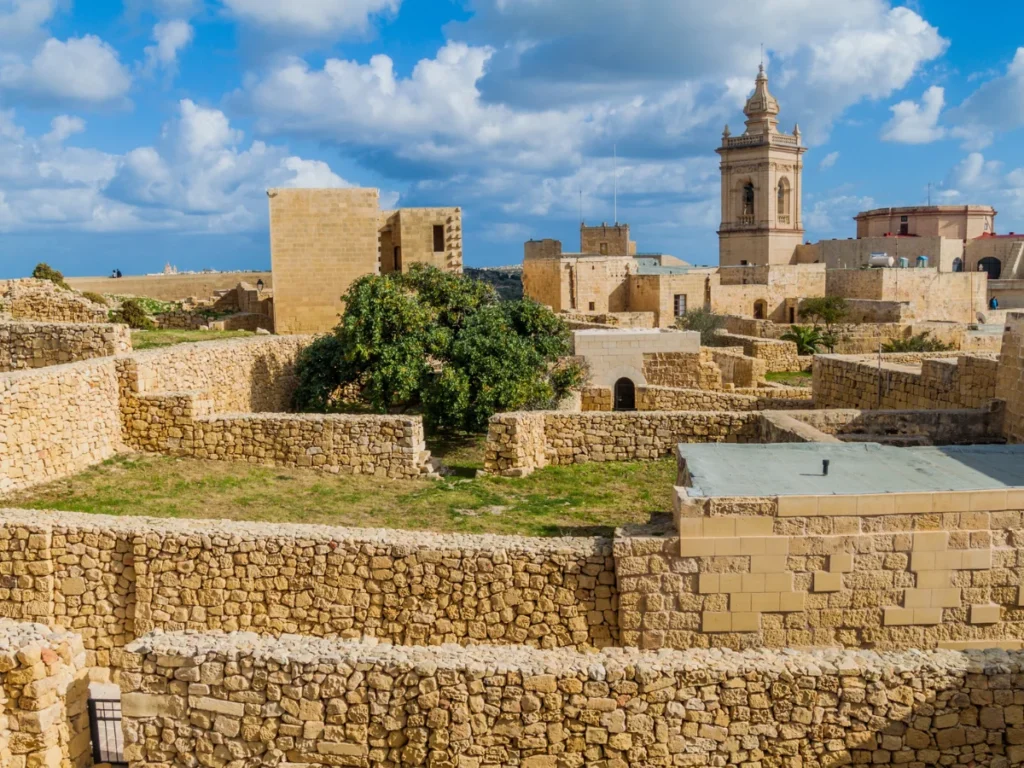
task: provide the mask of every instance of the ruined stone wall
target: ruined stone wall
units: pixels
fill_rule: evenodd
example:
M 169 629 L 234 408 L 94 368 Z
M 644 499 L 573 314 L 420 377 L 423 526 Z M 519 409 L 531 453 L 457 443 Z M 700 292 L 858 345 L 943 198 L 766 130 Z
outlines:
M 72 475 L 115 454 L 122 446 L 121 429 L 118 411 L 118 386 L 114 358 L 99 358 L 75 363 L 0 374 L 0 494 Z
M 814 399 L 819 408 L 912 409 L 974 408 L 984 407 L 996 397 L 997 360 L 991 357 L 961 355 L 955 358 L 944 354 L 918 353 L 898 354 L 882 356 L 881 367 L 876 356 L 819 355 L 815 357 L 813 376 Z
M 757 442 L 759 433 L 758 413 L 673 411 L 669 412 L 592 412 L 570 413 L 547 411 L 499 413 L 491 417 L 485 458 L 485 472 L 510 476 L 521 476 L 548 465 L 567 465 L 592 461 L 621 461 L 665 458 L 679 442 Z
M 94 303 L 76 292 L 60 288 L 51 281 L 34 279 L 0 280 L 0 315 L 7 314 L 16 320 L 46 322 L 106 323 L 108 314 L 105 306 Z
M 709 350 L 711 357 L 720 370 L 723 384 L 730 384 L 738 388 L 746 388 L 755 387 L 764 380 L 767 369 L 767 364 L 765 360 L 746 356 L 744 348 L 740 347 L 714 347 Z
M 244 755 L 263 764 L 368 766 L 426 765 L 483 768 L 580 768 L 584 766 L 753 765 L 780 766 L 891 765 L 1008 766 L 1024 761 L 1019 734 L 1024 722 L 1017 692 L 1024 684 L 1024 657 L 1018 653 L 890 653 L 827 651 L 669 652 L 659 654 L 613 650 L 592 654 L 512 648 L 415 648 L 284 638 L 272 641 L 245 635 L 171 635 L 146 636 L 122 656 L 126 752 L 131 768 L 220 763 L 220 753 Z
M 1005 329 L 997 373 L 996 397 L 1003 401 L 1005 410 L 1004 425 L 1004 432 L 1008 441 L 1014 443 L 1024 442 L 1024 313 L 1010 313 Z
M 131 332 L 128 326 L 117 324 L 15 322 L 0 321 L 0 372 L 43 367 L 120 354 L 132 350 Z
M 617 643 L 617 602 L 611 541 L 603 538 L 533 538 L 502 536 L 447 535 L 423 532 L 218 521 L 171 520 L 2 509 L 0 513 L 0 574 L 16 575 L 19 587 L 0 589 L 0 615 L 61 625 L 82 635 L 90 666 L 109 666 L 113 652 L 149 630 L 240 630 L 271 634 L 293 633 L 313 636 L 372 637 L 405 644 L 479 643 L 598 647 Z
M 802 370 L 803 366 L 799 358 L 796 344 L 792 342 L 730 333 L 719 333 L 719 341 L 724 344 L 742 346 L 744 355 L 760 360 L 764 362 L 766 372 L 789 372 Z
M 813 408 L 811 390 L 806 388 L 748 388 L 743 390 L 719 391 L 662 387 L 641 387 L 636 390 L 636 411 L 754 411 L 790 408 Z M 581 411 L 613 411 L 613 389 L 605 387 L 588 387 L 581 391 Z
M 0 619 L 0 765 L 16 768 L 84 768 L 92 764 L 87 706 L 88 683 L 81 638 L 73 634 L 53 630 L 41 624 L 21 623 Z
M 67 277 L 66 281 L 74 290 L 94 292 L 100 294 L 114 294 L 154 298 L 163 301 L 179 301 L 191 298 L 206 299 L 218 292 L 234 288 L 243 281 L 254 285 L 262 279 L 266 289 L 273 289 L 273 280 L 271 271 L 239 272 L 207 272 L 191 274 L 126 275 L 116 280 L 109 277 Z
M 848 409 L 804 410 L 789 412 L 790 416 L 828 435 L 845 437 L 856 435 L 864 438 L 889 439 L 895 437 L 920 438 L 926 443 L 941 445 L 995 442 L 1001 435 L 1002 425 L 1001 414 L 997 410 L 977 408 L 968 410 L 954 409 L 932 410 L 864 410 Z

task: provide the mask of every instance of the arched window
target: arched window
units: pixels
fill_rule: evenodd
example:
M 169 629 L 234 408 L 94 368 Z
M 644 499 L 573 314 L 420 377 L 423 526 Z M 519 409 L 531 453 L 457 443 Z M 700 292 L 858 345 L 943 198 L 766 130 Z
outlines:
M 742 210 L 744 216 L 750 216 L 754 215 L 754 186 L 751 181 L 744 185 L 742 192 L 742 199 L 743 203 Z
M 963 272 L 964 267 L 962 258 L 956 257 L 953 262 L 953 272 Z
M 614 388 L 614 410 L 619 411 L 630 411 L 635 410 L 635 387 L 633 383 L 629 378 L 624 377 L 616 381 Z
M 790 212 L 790 186 L 787 179 L 784 177 L 779 180 L 777 190 L 777 214 L 781 216 L 787 216 Z

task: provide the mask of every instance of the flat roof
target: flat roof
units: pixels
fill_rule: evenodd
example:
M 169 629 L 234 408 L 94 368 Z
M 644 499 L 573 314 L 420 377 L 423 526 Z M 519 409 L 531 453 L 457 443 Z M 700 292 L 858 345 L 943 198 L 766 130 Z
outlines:
M 813 495 L 985 490 L 1024 486 L 1024 445 L 927 446 L 901 448 L 873 443 L 799 443 L 793 444 L 681 444 L 678 449 L 688 468 L 692 485 L 686 492 L 692 497 L 709 497 Z M 829 475 L 822 475 L 823 459 L 830 460 Z

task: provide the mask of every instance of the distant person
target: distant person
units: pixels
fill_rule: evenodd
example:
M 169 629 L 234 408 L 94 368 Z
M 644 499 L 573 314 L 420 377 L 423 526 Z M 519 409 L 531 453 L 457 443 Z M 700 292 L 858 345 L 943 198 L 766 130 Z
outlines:
M 116 271 L 115 269 L 116 278 L 121 278 L 122 276 L 122 274 L 120 270 L 118 268 Z
M 109 276 L 113 279 L 117 277 L 117 270 L 115 269 L 113 269 L 111 275 Z
M 998 309 L 998 302 L 997 298 L 993 296 L 990 300 L 989 305 L 990 309 L 994 310 Z

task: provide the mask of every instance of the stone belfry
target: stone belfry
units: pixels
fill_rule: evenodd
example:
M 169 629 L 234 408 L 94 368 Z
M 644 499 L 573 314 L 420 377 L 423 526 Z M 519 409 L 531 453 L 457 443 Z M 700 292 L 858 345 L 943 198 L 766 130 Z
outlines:
M 778 132 L 779 103 L 769 92 L 767 75 L 762 64 L 756 79 L 754 92 L 745 105 L 746 129 L 742 135 L 732 136 L 728 126 L 724 129 L 722 143 L 716 151 L 721 157 L 721 223 L 719 231 L 721 266 L 784 264 L 794 263 L 795 248 L 802 243 L 804 233 L 801 216 L 801 190 L 802 156 L 807 149 L 801 145 L 799 126 L 790 134 Z

